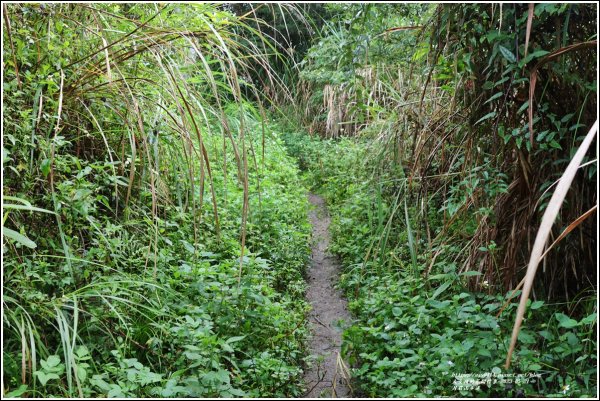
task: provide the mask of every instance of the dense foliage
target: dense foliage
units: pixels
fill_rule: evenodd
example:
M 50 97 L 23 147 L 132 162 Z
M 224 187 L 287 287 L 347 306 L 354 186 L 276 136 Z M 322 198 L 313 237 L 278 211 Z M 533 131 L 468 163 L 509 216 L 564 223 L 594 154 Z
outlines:
M 453 235 L 469 236 L 473 241 L 466 249 L 469 255 L 465 268 L 476 268 L 483 274 L 477 285 L 484 280 L 504 290 L 514 288 L 520 281 L 519 267 L 526 264 L 530 249 L 530 240 L 552 193 L 549 189 L 561 174 L 596 118 L 596 97 L 595 8 L 590 5 L 565 4 L 537 5 L 530 10 L 527 5 L 368 5 L 334 5 L 337 14 L 307 54 L 301 73 L 299 97 L 304 99 L 307 111 L 299 118 L 313 132 L 330 138 L 345 135 L 367 136 L 386 145 L 379 160 L 393 170 L 402 168 L 415 186 L 413 203 L 421 203 L 420 216 L 427 216 L 429 207 L 443 204 L 444 236 L 437 236 L 427 227 L 428 247 L 433 248 Z M 580 225 L 577 232 L 562 241 L 546 259 L 538 291 L 547 292 L 550 297 L 572 299 L 583 295 L 596 280 L 596 228 L 591 218 Z M 587 155 L 572 187 L 555 229 L 555 238 L 571 223 L 594 207 L 597 197 L 595 155 Z M 533 102 L 529 108 L 529 88 Z M 570 268 L 563 269 L 566 259 Z
M 3 395 L 10 397 L 291 397 L 303 395 L 308 335 L 304 272 L 311 255 L 306 191 L 318 191 L 326 198 L 332 217 L 332 250 L 344 264 L 340 283 L 355 319 L 344 333 L 343 354 L 348 360 L 359 395 L 379 397 L 432 396 L 597 396 L 597 225 L 597 152 L 587 151 L 553 226 L 549 251 L 544 255 L 510 367 L 505 361 L 523 279 L 536 233 L 558 180 L 597 118 L 597 6 L 593 4 L 250 4 L 252 3 L 3 4 L 3 249 Z
M 506 356 L 516 303 L 510 291 L 505 294 L 489 294 L 468 290 L 469 279 L 480 276 L 478 271 L 461 272 L 459 262 L 464 255 L 463 244 L 456 241 L 445 246 L 443 253 L 433 261 L 425 251 L 425 239 L 416 240 L 416 209 L 391 191 L 399 184 L 393 179 L 403 172 L 380 171 L 375 156 L 384 150 L 366 142 L 347 139 L 335 142 L 310 139 L 305 134 L 290 134 L 285 137 L 290 151 L 299 156 L 306 170 L 305 179 L 326 197 L 333 219 L 333 251 L 341 256 L 344 266 L 341 282 L 357 320 L 344 334 L 343 351 L 355 368 L 353 374 L 363 394 L 370 397 L 463 396 L 515 397 L 520 395 L 590 397 L 597 393 L 596 372 L 596 310 L 591 302 L 585 314 L 577 320 L 565 315 L 563 303 L 548 303 L 541 299 L 531 301 L 526 326 L 519 335 L 520 345 L 511 370 L 501 369 Z M 473 386 L 459 374 L 491 374 L 489 378 L 471 377 L 489 383 Z M 428 219 L 433 230 L 442 226 L 438 213 L 432 212 Z M 503 374 L 512 375 L 509 383 L 492 383 Z
M 175 397 L 292 396 L 300 394 L 306 332 L 303 272 L 309 256 L 306 197 L 295 167 L 271 128 L 260 122 L 260 110 L 242 100 L 235 75 L 244 71 L 239 56 L 252 51 L 236 41 L 235 29 L 244 29 L 243 20 L 207 4 L 167 7 L 151 5 L 52 5 L 11 5 L 3 9 L 11 27 L 5 26 L 3 189 L 5 243 L 3 247 L 3 384 L 7 396 L 129 396 Z
M 342 282 L 358 321 L 346 333 L 345 352 L 356 368 L 355 374 L 364 393 L 370 396 L 447 396 L 592 395 L 597 393 L 596 373 L 597 229 L 592 218 L 597 200 L 595 153 L 587 152 L 553 230 L 553 238 L 567 232 L 544 258 L 510 371 L 501 368 L 507 353 L 520 284 L 539 222 L 558 179 L 596 118 L 597 70 L 595 6 L 567 4 L 376 5 L 331 5 L 337 11 L 305 58 L 298 91 L 307 111 L 298 118 L 313 136 L 353 138 L 330 143 L 291 134 L 286 142 L 307 172 L 307 182 L 322 191 L 334 212 L 334 249 L 346 264 Z M 457 386 L 452 374 L 493 373 L 497 374 L 540 374 L 540 379 L 507 388 L 503 385 Z

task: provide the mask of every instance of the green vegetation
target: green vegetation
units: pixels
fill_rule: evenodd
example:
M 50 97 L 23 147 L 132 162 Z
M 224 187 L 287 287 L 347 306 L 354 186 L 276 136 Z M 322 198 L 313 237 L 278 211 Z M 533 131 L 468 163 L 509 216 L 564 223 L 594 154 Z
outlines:
M 108 218 L 93 220 L 99 232 L 90 238 L 92 250 L 71 259 L 75 282 L 63 258 L 53 255 L 46 249 L 30 254 L 21 249 L 20 260 L 5 258 L 5 375 L 12 378 L 9 387 L 18 388 L 22 373 L 29 386 L 25 391 L 31 395 L 74 396 L 222 397 L 271 395 L 286 396 L 298 395 L 301 381 L 302 345 L 307 333 L 304 327 L 303 272 L 309 256 L 305 192 L 297 177 L 297 170 L 275 137 L 269 136 L 266 143 L 271 150 L 264 158 L 260 206 L 256 186 L 251 189 L 247 250 L 243 258 L 243 275 L 238 284 L 240 248 L 239 231 L 244 192 L 230 182 L 227 187 L 228 203 L 220 208 L 220 238 L 216 237 L 208 215 L 198 228 L 198 246 L 193 246 L 194 228 L 189 214 L 172 204 L 158 222 L 160 248 L 154 260 L 148 244 L 153 244 L 155 232 L 149 217 L 115 221 Z M 98 175 L 91 173 L 76 182 L 92 190 L 102 190 Z M 216 196 L 224 197 L 225 188 L 217 186 Z M 217 184 L 224 179 L 217 169 L 214 178 Z M 43 241 L 27 233 L 38 242 L 38 249 L 44 247 Z M 206 138 L 209 146 L 218 138 Z M 58 190 L 59 199 L 66 193 Z M 72 369 L 70 384 L 68 369 Z
M 332 250 L 344 264 L 340 281 L 355 319 L 345 332 L 342 353 L 350 364 L 357 394 L 372 397 L 542 397 L 597 397 L 597 151 L 587 150 L 572 182 L 558 181 L 582 144 L 591 142 L 597 117 L 597 4 L 205 4 L 3 4 L 3 229 L 3 396 L 10 397 L 301 397 L 307 389 L 302 379 L 309 360 L 305 270 L 311 256 L 307 191 L 323 194 L 332 216 Z M 553 222 L 543 258 L 529 261 L 543 216 Z M 565 201 L 550 200 L 557 188 L 567 191 Z M 534 281 L 524 274 L 541 262 Z M 519 336 L 512 354 L 511 332 Z M 510 382 L 493 382 L 505 374 Z M 473 386 L 467 379 L 485 380 Z
M 247 45 L 232 42 L 244 21 L 208 5 L 185 5 L 160 9 L 152 5 L 11 5 L 4 10 L 11 23 L 11 39 L 17 64 L 12 63 L 11 43 L 5 42 L 7 66 L 4 80 L 4 221 L 8 240 L 4 247 L 4 391 L 13 396 L 132 396 L 173 397 L 292 396 L 300 394 L 306 333 L 303 271 L 310 255 L 307 201 L 294 164 L 271 128 L 260 122 L 260 109 L 238 97 L 240 81 L 227 81 L 235 73 L 242 74 L 244 66 L 235 64 Z M 198 52 L 194 59 L 188 53 L 190 46 Z M 177 26 L 187 26 L 191 32 L 181 32 Z
M 502 294 L 469 290 L 469 280 L 482 274 L 476 271 L 461 272 L 458 264 L 464 255 L 460 241 L 445 245 L 439 256 L 433 260 L 426 252 L 426 238 L 418 239 L 417 208 L 408 206 L 395 191 L 407 196 L 405 186 L 392 178 L 402 173 L 377 172 L 377 159 L 371 156 L 382 151 L 365 143 L 347 139 L 337 141 L 307 140 L 307 136 L 287 135 L 287 140 L 292 151 L 312 156 L 300 159 L 307 165 L 305 179 L 316 184 L 318 189 L 326 198 L 333 217 L 333 251 L 340 255 L 345 267 L 341 282 L 350 302 L 350 308 L 358 320 L 345 334 L 343 350 L 355 368 L 353 373 L 366 397 L 458 396 L 514 397 L 521 393 L 561 396 L 593 396 L 596 391 L 596 313 L 592 302 L 582 318 L 576 320 L 564 315 L 564 303 L 529 302 L 528 322 L 519 335 L 520 346 L 509 371 L 500 370 L 506 357 L 516 303 L 508 302 L 512 291 Z M 463 382 L 463 390 L 456 382 L 460 373 L 491 373 L 519 375 L 530 382 L 508 388 L 503 384 L 493 384 L 475 389 Z M 435 212 L 427 218 L 434 232 L 442 226 Z M 483 290 L 489 289 L 489 283 L 484 283 Z
M 333 250 L 342 258 L 345 268 L 341 282 L 358 322 L 345 332 L 344 350 L 363 395 L 381 397 L 434 396 L 594 396 L 597 392 L 597 296 L 595 282 L 597 262 L 595 254 L 597 231 L 592 219 L 585 220 L 596 211 L 596 155 L 588 151 L 554 226 L 552 241 L 562 235 L 542 262 L 544 266 L 536 277 L 533 300 L 528 300 L 525 318 L 509 368 L 505 365 L 524 271 L 536 232 L 555 185 L 596 118 L 597 97 L 594 6 L 558 4 L 534 5 L 364 5 L 331 5 L 337 11 L 305 58 L 300 87 L 307 112 L 300 117 L 301 124 L 322 137 L 343 139 L 325 141 L 299 134 L 287 136 L 288 147 L 306 170 L 305 181 L 324 195 L 333 214 Z M 492 382 L 473 386 L 456 374 L 487 374 Z M 511 383 L 492 383 L 503 374 L 514 375 Z M 516 378 L 540 375 L 518 384 Z

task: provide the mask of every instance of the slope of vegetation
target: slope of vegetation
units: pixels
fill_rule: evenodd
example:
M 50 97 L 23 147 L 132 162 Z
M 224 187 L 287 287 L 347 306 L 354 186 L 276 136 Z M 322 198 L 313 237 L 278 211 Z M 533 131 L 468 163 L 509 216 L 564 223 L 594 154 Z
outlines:
M 357 394 L 372 397 L 517 396 L 592 397 L 597 395 L 597 228 L 597 4 L 232 4 L 3 4 L 3 226 L 3 396 L 12 397 L 299 397 L 307 390 L 302 375 L 309 360 L 305 270 L 311 256 L 307 190 L 322 193 L 332 214 L 332 250 L 344 264 L 340 284 L 355 319 L 345 332 L 342 353 L 350 365 Z M 539 226 L 555 208 L 547 246 L 536 250 Z M 579 150 L 583 158 L 574 168 L 572 182 L 559 181 Z M 552 196 L 559 187 L 567 192 L 563 203 Z M 524 278 L 541 263 L 534 281 Z
M 309 257 L 307 203 L 295 166 L 272 129 L 261 122 L 259 109 L 244 100 L 236 75 L 246 71 L 239 54 L 251 53 L 251 43 L 236 42 L 244 20 L 205 4 L 162 8 L 152 5 L 53 5 L 13 5 L 5 8 L 11 35 L 5 35 L 3 186 L 5 235 L 9 238 L 3 248 L 4 315 L 3 390 L 13 396 L 179 396 L 210 397 L 298 395 L 301 389 L 305 312 L 303 272 Z

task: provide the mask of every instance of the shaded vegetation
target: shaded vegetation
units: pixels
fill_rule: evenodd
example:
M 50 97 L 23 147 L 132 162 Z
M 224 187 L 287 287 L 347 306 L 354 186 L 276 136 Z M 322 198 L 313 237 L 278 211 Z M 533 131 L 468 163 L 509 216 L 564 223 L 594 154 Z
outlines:
M 597 6 L 593 4 L 207 4 L 17 4 L 3 5 L 3 395 L 30 397 L 301 397 L 308 333 L 304 273 L 311 254 L 306 190 L 320 191 L 332 212 L 332 249 L 344 263 L 341 285 L 356 319 L 344 335 L 343 354 L 348 358 L 360 395 L 376 397 L 443 396 L 597 396 L 597 138 L 587 150 L 557 214 L 534 282 L 524 279 L 538 230 L 561 177 L 586 137 L 592 138 L 597 117 Z M 464 384 L 458 374 L 488 374 L 490 381 L 505 373 L 523 381 Z M 521 330 L 517 309 L 520 294 L 527 305 Z M 519 341 L 511 359 L 510 333 L 514 326 Z
M 304 134 L 286 135 L 289 148 L 300 155 L 306 169 L 305 180 L 311 183 L 326 197 L 333 220 L 333 251 L 340 255 L 345 266 L 341 284 L 349 299 L 350 308 L 358 321 L 344 333 L 343 351 L 355 368 L 352 373 L 365 397 L 465 396 L 516 397 L 520 395 L 591 396 L 596 392 L 596 312 L 594 302 L 587 303 L 585 312 L 575 319 L 565 314 L 565 302 L 549 302 L 539 298 L 528 303 L 527 320 L 519 335 L 519 345 L 510 370 L 501 369 L 506 357 L 516 304 L 511 291 L 489 293 L 490 283 L 484 282 L 481 291 L 470 291 L 469 282 L 482 274 L 473 270 L 461 272 L 460 265 L 465 258 L 464 240 L 455 240 L 444 245 L 443 252 L 434 259 L 423 251 L 425 240 L 418 240 L 418 208 L 401 199 L 407 188 L 401 189 L 401 195 L 391 192 L 399 185 L 395 179 L 402 171 L 380 171 L 375 156 L 384 150 L 369 142 L 346 139 L 332 142 L 309 138 Z M 523 382 L 506 384 L 491 381 L 499 377 L 478 378 L 486 384 L 473 386 L 455 375 L 468 373 L 494 375 L 513 374 Z M 429 223 L 432 230 L 443 229 L 437 213 L 431 213 Z

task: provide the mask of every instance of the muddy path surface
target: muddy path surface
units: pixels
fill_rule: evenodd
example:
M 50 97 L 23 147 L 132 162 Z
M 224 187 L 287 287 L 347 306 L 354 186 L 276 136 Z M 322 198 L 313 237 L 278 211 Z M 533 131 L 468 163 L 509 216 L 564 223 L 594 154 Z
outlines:
M 347 309 L 347 303 L 342 294 L 335 286 L 339 280 L 340 266 L 336 258 L 326 252 L 330 241 L 329 227 L 330 220 L 324 200 L 319 195 L 309 194 L 309 200 L 313 207 L 309 215 L 313 230 L 312 262 L 308 272 L 308 281 L 307 299 L 312 307 L 309 317 L 312 336 L 310 347 L 310 353 L 314 359 L 312 365 L 306 373 L 305 378 L 307 389 L 306 398 L 324 397 L 347 398 L 352 396 L 352 390 L 349 383 L 349 373 L 347 365 L 340 357 L 340 351 L 343 329 L 349 325 L 351 317 Z

